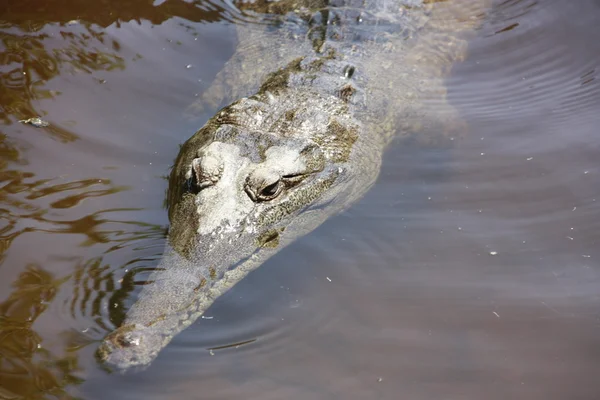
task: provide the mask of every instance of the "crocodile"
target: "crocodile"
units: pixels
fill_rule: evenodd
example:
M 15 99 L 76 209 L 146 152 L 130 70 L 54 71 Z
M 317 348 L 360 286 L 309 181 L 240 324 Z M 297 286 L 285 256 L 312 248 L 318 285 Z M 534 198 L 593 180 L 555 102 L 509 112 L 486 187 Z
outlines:
M 176 335 L 202 315 L 215 300 L 284 247 L 357 201 L 374 184 L 380 169 L 383 152 L 394 136 L 421 137 L 426 142 L 462 133 L 463 127 L 446 98 L 444 79 L 454 63 L 465 55 L 465 33 L 477 29 L 487 8 L 487 0 L 254 0 L 235 3 L 245 23 L 238 24 L 239 46 L 195 110 L 229 103 L 182 145 L 170 174 L 167 198 L 170 227 L 162 259 L 126 315 L 123 324 L 104 338 L 96 354 L 107 368 L 122 371 L 147 367 Z

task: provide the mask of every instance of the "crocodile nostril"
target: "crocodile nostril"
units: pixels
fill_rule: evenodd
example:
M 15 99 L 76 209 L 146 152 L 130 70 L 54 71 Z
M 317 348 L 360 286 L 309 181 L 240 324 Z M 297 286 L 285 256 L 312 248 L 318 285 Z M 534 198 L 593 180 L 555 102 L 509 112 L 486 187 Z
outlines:
M 347 65 L 344 69 L 344 77 L 347 79 L 351 79 L 354 74 L 355 71 L 355 67 L 351 65 Z
M 120 346 L 124 347 L 139 346 L 140 342 L 140 336 L 129 332 L 121 335 L 117 338 L 117 341 Z

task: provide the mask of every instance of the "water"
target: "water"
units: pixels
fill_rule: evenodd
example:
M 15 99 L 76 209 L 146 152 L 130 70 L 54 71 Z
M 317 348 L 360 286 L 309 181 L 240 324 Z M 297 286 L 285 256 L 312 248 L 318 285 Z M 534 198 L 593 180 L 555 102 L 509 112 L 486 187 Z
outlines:
M 105 374 L 92 355 L 99 341 L 121 318 L 161 253 L 167 222 L 163 201 L 168 171 L 181 143 L 215 111 L 189 118 L 184 111 L 206 89 L 235 49 L 238 14 L 224 3 L 161 1 L 68 2 L 12 1 L 0 11 L 1 31 L 0 140 L 0 216 L 0 399 L 71 398 L 348 399 L 600 399 L 597 375 L 600 358 L 600 188 L 599 89 L 600 47 L 597 24 L 600 11 L 597 1 L 496 1 L 470 43 L 469 57 L 454 68 L 448 82 L 450 100 L 467 122 L 470 130 L 450 150 L 396 141 L 386 154 L 380 180 L 362 201 L 274 257 L 215 303 L 205 317 L 177 337 L 146 372 L 122 376 Z M 39 114 L 53 124 L 46 130 L 16 122 Z

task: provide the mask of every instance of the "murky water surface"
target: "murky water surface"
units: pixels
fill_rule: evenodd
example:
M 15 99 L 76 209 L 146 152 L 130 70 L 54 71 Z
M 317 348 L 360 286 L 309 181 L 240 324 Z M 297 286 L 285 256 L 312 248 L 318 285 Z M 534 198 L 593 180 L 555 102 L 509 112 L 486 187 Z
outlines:
M 396 141 L 387 152 L 379 181 L 362 201 L 274 257 L 214 304 L 205 317 L 177 337 L 147 371 L 122 376 L 105 374 L 92 355 L 100 339 L 118 323 L 161 254 L 168 220 L 163 205 L 167 174 L 180 145 L 216 110 L 190 118 L 184 110 L 206 89 L 235 49 L 235 24 L 242 23 L 230 5 L 197 1 L 19 1 L 4 2 L 0 12 L 0 217 L 0 398 L 177 399 L 598 399 L 600 362 L 600 85 L 600 8 L 597 1 L 496 1 L 470 43 L 469 56 L 448 77 L 449 96 L 468 124 L 470 131 L 449 150 Z M 40 115 L 51 125 L 39 129 L 17 121 Z

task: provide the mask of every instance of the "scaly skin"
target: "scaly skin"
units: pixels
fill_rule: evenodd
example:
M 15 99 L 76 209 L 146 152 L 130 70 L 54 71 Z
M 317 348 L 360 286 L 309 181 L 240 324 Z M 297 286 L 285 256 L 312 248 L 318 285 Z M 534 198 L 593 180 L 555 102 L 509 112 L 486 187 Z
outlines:
M 458 34 L 474 28 L 485 1 L 351 0 L 281 0 L 277 2 L 259 1 L 238 5 L 249 17 L 269 19 L 270 24 L 240 26 L 240 48 L 203 100 L 215 104 L 240 99 L 220 111 L 182 146 L 169 179 L 168 203 L 171 226 L 163 259 L 129 312 L 123 325 L 107 336 L 96 353 L 106 365 L 120 371 L 149 365 L 172 338 L 200 317 L 217 298 L 287 244 L 310 231 L 357 200 L 370 188 L 379 173 L 382 151 L 394 135 L 417 135 L 421 127 L 446 129 L 453 114 L 446 102 L 442 79 L 454 61 L 460 58 L 463 50 Z M 435 105 L 436 114 L 427 110 L 430 102 Z

